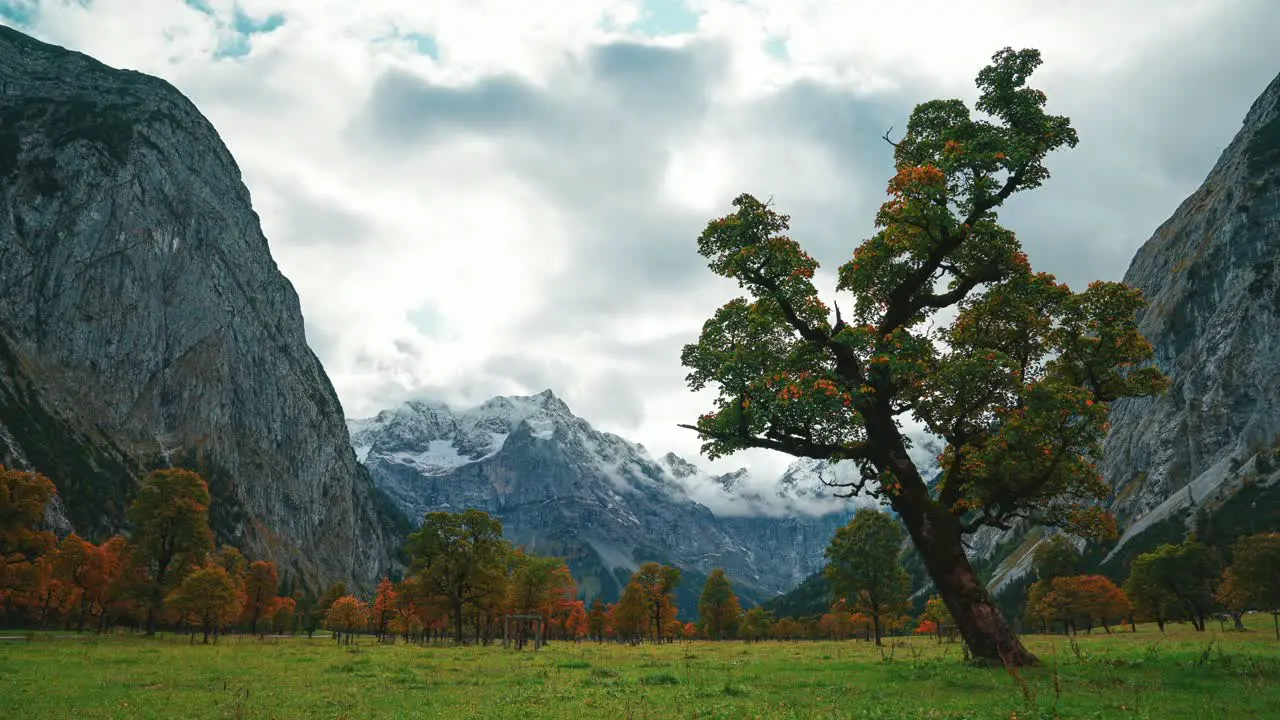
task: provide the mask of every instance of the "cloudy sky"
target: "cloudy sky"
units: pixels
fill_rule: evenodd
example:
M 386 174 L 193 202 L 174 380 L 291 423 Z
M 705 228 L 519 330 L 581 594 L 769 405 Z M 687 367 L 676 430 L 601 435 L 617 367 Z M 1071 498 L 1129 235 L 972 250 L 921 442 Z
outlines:
M 678 353 L 715 308 L 738 293 L 735 286 L 712 276 L 696 252 L 695 237 L 740 191 L 768 197 L 793 218 L 793 235 L 831 270 L 868 234 L 892 167 L 884 131 L 901 127 L 914 104 L 940 96 L 975 100 L 973 76 L 1001 46 L 1038 47 L 1046 60 L 1032 83 L 1048 92 L 1051 111 L 1072 117 L 1082 144 L 1050 158 L 1053 181 L 1011 202 L 1002 217 L 1020 236 L 1035 264 L 1074 284 L 1121 277 L 1133 252 L 1199 183 L 1235 132 L 1250 103 L 1280 69 L 1280 4 L 1272 0 L 970 0 L 541 0 L 0 0 L 0 21 L 109 63 L 165 77 L 209 116 L 239 161 L 276 259 L 301 296 L 310 343 L 324 363 L 350 416 L 365 416 L 414 396 L 472 405 L 494 394 L 531 393 L 550 387 L 587 420 L 650 447 L 696 458 L 698 441 L 675 423 L 692 421 L 710 402 L 686 390 Z M 772 472 L 786 461 L 749 452 L 711 466 Z

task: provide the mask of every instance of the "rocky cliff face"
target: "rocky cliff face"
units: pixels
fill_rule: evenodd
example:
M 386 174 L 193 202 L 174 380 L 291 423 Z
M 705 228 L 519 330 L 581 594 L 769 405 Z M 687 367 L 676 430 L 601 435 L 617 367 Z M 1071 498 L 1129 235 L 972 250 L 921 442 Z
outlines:
M 68 518 L 80 531 L 98 536 L 118 528 L 134 482 L 148 468 L 172 462 L 201 468 L 214 494 L 213 518 L 216 534 L 313 582 L 346 578 L 368 586 L 390 563 L 391 549 L 400 543 L 394 518 L 351 451 L 341 407 L 320 363 L 307 346 L 297 294 L 274 264 L 237 166 L 213 127 L 181 93 L 160 79 L 110 67 L 0 26 L 0 461 L 34 467 L 50 475 L 60 489 Z
M 1155 347 L 1155 362 L 1174 380 L 1171 390 L 1163 397 L 1117 403 L 1105 449 L 1104 472 L 1116 488 L 1115 509 L 1128 527 L 1125 540 L 1179 509 L 1218 503 L 1252 475 L 1263 483 L 1275 480 L 1272 459 L 1280 448 L 1280 75 L 1250 108 L 1242 127 L 1202 184 L 1137 252 L 1124 281 L 1142 290 L 1150 303 L 1140 317 L 1140 327 Z
M 508 537 L 539 552 L 565 556 L 588 597 L 614 598 L 638 564 L 651 560 L 675 564 L 685 570 L 685 610 L 695 607 L 702 576 L 721 566 L 747 598 L 760 600 L 791 588 L 823 565 L 822 553 L 834 532 L 853 513 L 850 501 L 832 497 L 817 479 L 818 468 L 808 460 L 795 464 L 773 493 L 746 489 L 745 472 L 713 477 L 672 453 L 655 460 L 642 446 L 594 429 L 549 391 L 529 397 L 497 397 L 474 409 L 458 411 L 437 403 L 413 402 L 366 420 L 350 420 L 352 440 L 376 481 L 417 523 L 428 511 L 478 508 L 501 518 Z

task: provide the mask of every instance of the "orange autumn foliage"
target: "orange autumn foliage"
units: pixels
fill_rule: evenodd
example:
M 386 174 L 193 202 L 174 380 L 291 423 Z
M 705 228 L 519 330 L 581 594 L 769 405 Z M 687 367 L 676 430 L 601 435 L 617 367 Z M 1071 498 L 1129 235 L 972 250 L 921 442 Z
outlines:
M 53 483 L 41 474 L 7 469 L 0 465 L 0 608 L 9 606 L 30 607 L 42 593 L 36 589 L 42 582 L 42 570 L 37 567 L 37 559 L 55 546 L 56 539 L 53 533 L 39 529 L 46 507 L 56 492 Z
M 267 561 L 256 561 L 250 564 L 244 578 L 244 593 L 246 598 L 243 610 L 243 622 L 249 625 L 251 634 L 257 634 L 259 623 L 264 620 L 269 620 L 274 613 L 278 600 L 276 593 L 279 582 L 275 564 Z
M 397 613 L 397 606 L 398 594 L 389 578 L 385 577 L 380 581 L 377 587 L 373 604 L 369 609 L 369 619 L 376 637 L 381 638 L 387 633 L 389 623 L 393 620 Z
M 1097 621 L 1109 634 L 1111 622 L 1125 617 L 1132 611 L 1132 605 L 1127 595 L 1109 579 L 1100 575 L 1079 575 L 1053 578 L 1046 584 L 1042 582 L 1036 583 L 1029 593 L 1029 604 L 1033 613 L 1047 623 L 1061 622 L 1067 630 L 1074 632 L 1080 623 L 1090 628 Z

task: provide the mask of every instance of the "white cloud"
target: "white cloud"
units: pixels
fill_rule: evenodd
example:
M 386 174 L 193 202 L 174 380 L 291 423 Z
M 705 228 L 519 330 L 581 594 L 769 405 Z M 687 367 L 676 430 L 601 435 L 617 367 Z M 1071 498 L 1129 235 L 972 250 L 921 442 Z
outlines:
M 697 438 L 676 426 L 708 408 L 710 395 L 685 390 L 678 350 L 736 289 L 706 272 L 693 242 L 707 220 L 725 213 L 739 191 L 772 197 L 793 218 L 794 234 L 831 268 L 868 232 L 891 167 L 881 132 L 903 124 L 912 105 L 942 93 L 973 98 L 972 78 L 1000 46 L 1040 47 L 1046 60 L 1036 82 L 1050 93 L 1051 108 L 1076 118 L 1083 144 L 1050 160 L 1056 180 L 1013 203 L 1005 218 L 1020 232 L 1035 262 L 1075 282 L 1095 277 L 1118 278 L 1134 249 L 1200 180 L 1236 128 L 1249 102 L 1280 67 L 1269 33 L 1280 17 L 1270 0 L 1154 0 L 1045 4 L 1011 0 L 830 3 L 817 0 L 689 0 L 698 24 L 690 35 L 647 39 L 626 28 L 642 19 L 640 0 L 436 0 L 206 0 L 203 11 L 179 0 L 44 0 L 28 29 L 41 38 L 170 80 L 209 117 L 238 159 L 278 263 L 299 290 L 311 337 L 350 415 L 367 415 L 411 395 L 432 394 L 465 405 L 492 393 L 537 392 L 545 382 L 591 422 L 650 447 L 696 458 Z M 747 463 L 771 473 L 788 461 L 765 453 L 747 453 L 710 465 L 722 471 Z M 284 24 L 246 37 L 236 31 L 274 18 Z M 623 44 L 626 39 L 671 49 L 665 55 Z

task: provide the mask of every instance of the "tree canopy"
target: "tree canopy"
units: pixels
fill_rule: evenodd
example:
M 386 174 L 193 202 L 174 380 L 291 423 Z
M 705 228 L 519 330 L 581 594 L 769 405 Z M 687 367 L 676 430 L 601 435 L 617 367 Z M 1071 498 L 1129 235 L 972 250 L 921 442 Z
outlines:
M 53 533 L 39 528 L 47 505 L 55 493 L 55 487 L 48 478 L 40 474 L 7 469 L 0 465 L 0 608 L 12 604 L 35 583 L 36 560 L 55 546 L 56 538 Z
M 1205 619 L 1214 604 L 1214 584 L 1219 574 L 1217 561 L 1212 549 L 1194 540 L 1176 544 L 1164 544 L 1152 551 L 1138 556 L 1132 563 L 1130 573 L 1125 585 L 1125 591 L 1137 610 L 1158 623 L 1162 630 L 1167 619 L 1185 619 L 1190 621 L 1197 630 L 1205 630 Z
M 231 624 L 241 614 L 244 597 L 236 583 L 223 567 L 217 564 L 210 563 L 189 573 L 169 596 L 166 601 L 170 607 L 187 618 L 203 631 L 203 642 L 208 643 L 211 631 L 221 630 Z
M 463 605 L 478 602 L 504 584 L 505 566 L 510 550 L 509 543 L 502 539 L 502 522 L 479 510 L 469 509 L 460 513 L 432 512 L 425 515 L 423 527 L 409 536 L 407 547 L 414 573 L 427 590 L 447 599 L 455 627 L 455 641 L 463 642 Z
M 701 630 L 708 637 L 716 640 L 735 637 L 742 613 L 739 601 L 725 572 L 721 567 L 712 570 L 704 586 L 699 602 L 699 610 Z
M 1080 569 L 1081 561 L 1081 554 L 1074 544 L 1064 534 L 1057 534 L 1047 541 L 1037 546 L 1033 556 L 1033 570 L 1037 580 L 1047 582 L 1057 577 L 1071 576 L 1076 574 Z
M 828 560 L 825 572 L 837 597 L 846 598 L 852 608 L 867 614 L 872 620 L 875 644 L 880 644 L 883 631 L 883 619 L 888 615 L 901 612 L 905 607 L 909 589 L 909 576 L 898 560 L 904 534 L 899 524 L 887 514 L 873 509 L 864 508 L 857 511 L 849 523 L 837 531 L 825 553 Z
M 640 566 L 632 577 L 630 583 L 638 587 L 652 627 L 659 642 L 663 640 L 666 622 L 675 618 L 678 610 L 675 601 L 675 591 L 681 581 L 681 571 L 677 568 L 654 562 L 649 562 Z
M 1238 538 L 1232 550 L 1233 561 L 1227 572 L 1225 582 L 1235 590 L 1241 605 L 1249 605 L 1272 613 L 1277 640 L 1280 640 L 1280 533 L 1265 533 Z
M 210 495 L 206 482 L 195 472 L 182 469 L 163 469 L 151 472 L 144 479 L 128 511 L 128 518 L 135 528 L 129 540 L 133 553 L 134 565 L 139 571 L 137 587 L 147 606 L 147 633 L 154 633 L 158 615 L 161 611 L 165 595 L 182 580 L 183 570 L 203 565 L 209 551 L 213 550 L 213 540 L 208 518 Z

